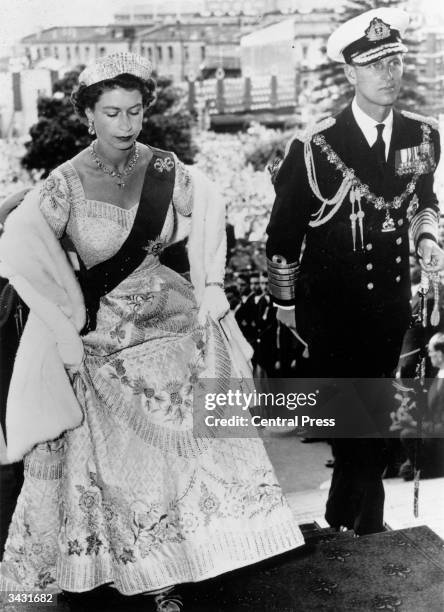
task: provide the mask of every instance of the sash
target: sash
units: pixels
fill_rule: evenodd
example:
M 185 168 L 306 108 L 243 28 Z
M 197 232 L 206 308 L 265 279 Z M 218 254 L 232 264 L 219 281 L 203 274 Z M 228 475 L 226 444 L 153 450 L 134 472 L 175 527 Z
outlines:
M 119 250 L 110 258 L 88 269 L 79 257 L 80 266 L 79 281 L 84 297 L 87 316 L 87 322 L 80 334 L 84 335 L 96 329 L 97 321 L 97 314 L 100 304 L 100 298 L 109 293 L 133 272 L 143 261 L 146 257 L 150 242 L 158 239 L 164 224 L 169 205 L 172 199 L 175 181 L 175 165 L 173 156 L 169 153 L 153 148 L 153 155 L 146 171 L 139 205 L 131 231 Z

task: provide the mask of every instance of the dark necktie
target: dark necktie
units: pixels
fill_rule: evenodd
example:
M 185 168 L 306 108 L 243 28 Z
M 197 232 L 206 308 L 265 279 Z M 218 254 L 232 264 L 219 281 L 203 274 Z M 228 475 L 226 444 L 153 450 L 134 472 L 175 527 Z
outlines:
M 385 126 L 384 122 L 376 125 L 377 133 L 377 138 L 372 148 L 374 150 L 379 170 L 382 171 L 384 170 L 386 162 L 385 149 L 385 143 L 383 139 L 382 134 Z

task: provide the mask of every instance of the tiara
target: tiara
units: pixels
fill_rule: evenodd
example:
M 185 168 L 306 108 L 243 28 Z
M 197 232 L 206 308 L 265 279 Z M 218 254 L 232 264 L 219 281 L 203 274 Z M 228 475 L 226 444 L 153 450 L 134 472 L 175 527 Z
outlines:
M 79 76 L 79 83 L 89 86 L 104 80 L 111 79 L 122 74 L 130 74 L 146 81 L 152 75 L 152 65 L 150 61 L 144 58 L 139 55 L 127 52 L 121 52 L 108 55 L 96 61 L 85 68 Z

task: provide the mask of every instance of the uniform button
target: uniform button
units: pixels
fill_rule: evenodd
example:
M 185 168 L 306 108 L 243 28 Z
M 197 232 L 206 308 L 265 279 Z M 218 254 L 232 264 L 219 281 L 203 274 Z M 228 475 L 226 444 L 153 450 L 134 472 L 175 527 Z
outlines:
M 368 283 L 367 285 L 367 289 L 370 290 L 372 290 L 374 288 L 374 284 L 372 283 Z
M 398 245 L 402 244 L 402 238 L 400 237 L 399 236 L 396 240 L 396 244 Z
M 366 269 L 370 271 L 371 270 L 373 269 L 373 264 L 369 263 L 366 265 Z
M 404 224 L 404 220 L 403 219 L 399 219 L 398 221 L 398 225 L 401 226 Z
M 402 260 L 403 259 L 399 256 L 397 256 L 395 260 L 397 262 L 395 263 L 400 263 Z
M 371 251 L 373 247 L 371 243 L 368 243 L 366 246 L 366 250 L 369 251 Z
M 401 276 L 398 275 L 395 279 L 398 284 L 401 280 Z

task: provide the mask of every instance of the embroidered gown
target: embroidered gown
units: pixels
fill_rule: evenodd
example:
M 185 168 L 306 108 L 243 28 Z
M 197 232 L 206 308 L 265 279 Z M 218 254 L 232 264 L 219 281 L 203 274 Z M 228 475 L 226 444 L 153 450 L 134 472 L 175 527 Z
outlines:
M 199 326 L 196 319 L 197 307 L 191 283 L 159 262 L 158 249 L 179 239 L 189 230 L 192 201 L 191 176 L 176 158 L 176 179 L 172 198 L 159 240 L 152 246 L 141 265 L 100 301 L 96 329 L 84 336 L 85 359 L 72 384 L 84 412 L 83 424 L 54 441 L 38 445 L 25 457 L 25 481 L 10 528 L 1 570 L 1 588 L 86 591 L 111 582 L 120 592 L 129 595 L 184 582 L 199 581 L 264 559 L 304 544 L 278 483 L 262 443 L 258 438 L 193 437 L 193 391 L 203 376 L 221 381 L 232 375 L 229 346 L 224 342 L 218 324 Z M 138 205 L 126 210 L 106 202 L 87 200 L 80 180 L 70 161 L 51 173 L 41 191 L 41 210 L 58 238 L 66 232 L 87 268 L 113 256 L 128 237 Z

